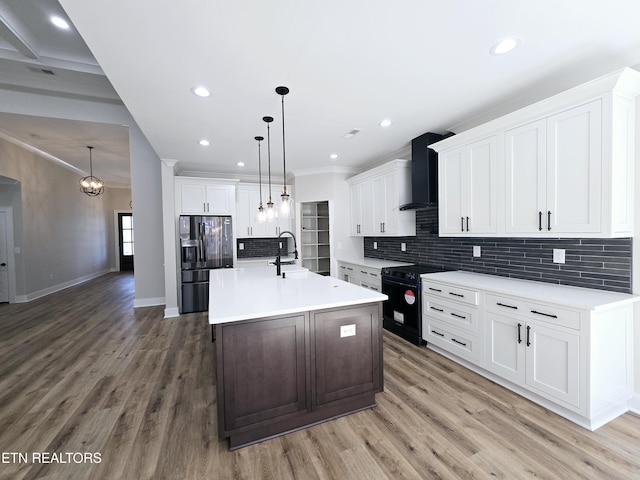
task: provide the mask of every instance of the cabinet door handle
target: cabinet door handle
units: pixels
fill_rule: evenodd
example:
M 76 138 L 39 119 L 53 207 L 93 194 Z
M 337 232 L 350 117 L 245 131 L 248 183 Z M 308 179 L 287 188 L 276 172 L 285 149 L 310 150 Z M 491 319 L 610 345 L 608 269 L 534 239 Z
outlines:
M 382 223 L 383 233 L 386 233 L 386 223 L 384 222 Z
M 449 295 L 455 296 L 457 297 L 464 298 L 464 295 L 463 294 L 459 294 L 454 292 L 449 292 Z
M 207 207 L 206 211 L 209 212 L 210 212 L 210 209 L 209 202 L 206 203 Z
M 528 348 L 531 344 L 530 339 L 530 331 L 531 327 L 529 326 L 527 326 L 526 329 L 526 345 Z
M 539 231 L 542 231 L 542 215 L 543 215 L 542 211 L 539 211 Z
M 465 316 L 454 313 L 450 313 L 450 315 L 455 317 L 458 318 L 462 319 L 466 319 L 466 317 Z
M 206 203 L 203 202 L 203 212 L 207 212 Z
M 551 229 L 551 213 L 549 210 L 547 213 L 547 225 L 548 223 L 547 230 L 550 231 Z
M 496 305 L 503 307 L 509 308 L 512 309 L 517 310 L 518 308 L 517 306 L 507 305 L 509 304 L 504 304 L 500 302 L 497 302 Z
M 443 313 L 442 312 L 445 310 L 441 309 L 431 306 L 430 309 Z
M 557 315 L 553 314 L 549 314 L 541 312 L 539 312 L 535 310 L 531 310 L 531 313 L 548 317 L 553 318 L 558 318 Z
M 518 344 L 520 344 L 522 343 L 521 334 L 521 330 L 522 324 L 520 323 L 517 324 L 518 332 L 517 336 L 518 342 Z
M 469 229 L 469 218 L 467 215 L 466 220 L 466 230 L 468 233 Z
M 443 291 L 440 289 L 435 288 L 431 287 L 428 287 L 428 289 L 432 291 L 439 292 L 441 293 Z
M 459 341 L 454 338 L 452 338 L 452 341 L 456 343 L 465 347 L 467 346 L 467 344 L 463 342 Z
M 461 232 L 464 232 L 464 217 L 461 217 Z
M 438 336 L 442 337 L 446 336 L 445 335 L 432 329 L 431 332 L 432 333 Z

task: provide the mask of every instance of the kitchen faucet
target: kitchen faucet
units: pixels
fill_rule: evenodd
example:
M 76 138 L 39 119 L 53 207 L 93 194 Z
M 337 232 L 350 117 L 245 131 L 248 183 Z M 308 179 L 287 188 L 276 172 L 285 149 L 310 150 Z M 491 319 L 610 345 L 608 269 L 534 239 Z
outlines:
M 280 276 L 282 272 L 281 271 L 281 244 L 282 243 L 278 242 L 278 254 L 276 258 L 275 263 L 277 271 L 277 276 Z M 285 234 L 289 234 L 293 238 L 294 244 L 294 255 L 295 255 L 294 259 L 299 259 L 298 255 L 296 238 L 294 234 L 290 231 L 282 231 L 278 236 L 278 238 L 282 237 Z

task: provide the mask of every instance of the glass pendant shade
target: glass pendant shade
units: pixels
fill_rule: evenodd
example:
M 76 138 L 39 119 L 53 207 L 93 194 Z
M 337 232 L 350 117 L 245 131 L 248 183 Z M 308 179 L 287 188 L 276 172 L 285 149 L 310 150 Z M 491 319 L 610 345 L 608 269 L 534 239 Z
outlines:
M 104 182 L 98 178 L 93 176 L 92 169 L 92 149 L 95 147 L 89 146 L 86 147 L 89 149 L 90 163 L 90 175 L 83 177 L 80 181 L 80 190 L 87 195 L 92 197 L 97 196 L 103 193 L 104 189 Z
M 291 216 L 293 209 L 293 200 L 287 188 L 286 180 L 287 176 L 286 167 L 286 157 L 285 134 L 285 121 L 284 98 L 289 92 L 289 88 L 284 86 L 280 86 L 275 89 L 277 94 L 281 95 L 282 121 L 282 140 L 283 162 L 283 174 L 284 186 L 280 198 L 278 210 L 279 215 L 283 218 L 288 218 Z

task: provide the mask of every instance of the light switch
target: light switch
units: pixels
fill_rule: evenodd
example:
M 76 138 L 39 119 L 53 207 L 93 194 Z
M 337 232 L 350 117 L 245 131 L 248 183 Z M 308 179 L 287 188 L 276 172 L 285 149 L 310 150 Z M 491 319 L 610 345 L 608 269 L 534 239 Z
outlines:
M 340 338 L 348 337 L 351 336 L 355 336 L 356 332 L 356 327 L 355 323 L 350 325 L 346 325 L 340 326 Z
M 555 263 L 559 263 L 564 264 L 565 262 L 565 249 L 553 249 L 553 262 Z
M 473 246 L 473 257 L 481 257 L 481 246 Z
M 402 242 L 401 245 L 401 251 L 404 252 L 406 251 L 406 243 Z
M 378 246 L 377 242 L 375 240 L 373 243 L 373 249 L 376 250 L 377 250 Z
M 239 243 L 239 250 L 244 250 L 244 243 Z

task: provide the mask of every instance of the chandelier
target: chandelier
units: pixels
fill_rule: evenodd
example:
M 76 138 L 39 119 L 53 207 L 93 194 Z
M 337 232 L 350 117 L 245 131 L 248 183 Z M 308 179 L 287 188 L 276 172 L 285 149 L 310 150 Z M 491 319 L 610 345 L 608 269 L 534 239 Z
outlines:
M 92 167 L 92 152 L 93 146 L 86 146 L 89 150 L 90 164 L 90 175 L 83 177 L 80 181 L 80 190 L 87 195 L 92 197 L 97 196 L 103 193 L 104 189 L 104 182 L 98 178 L 93 176 Z

